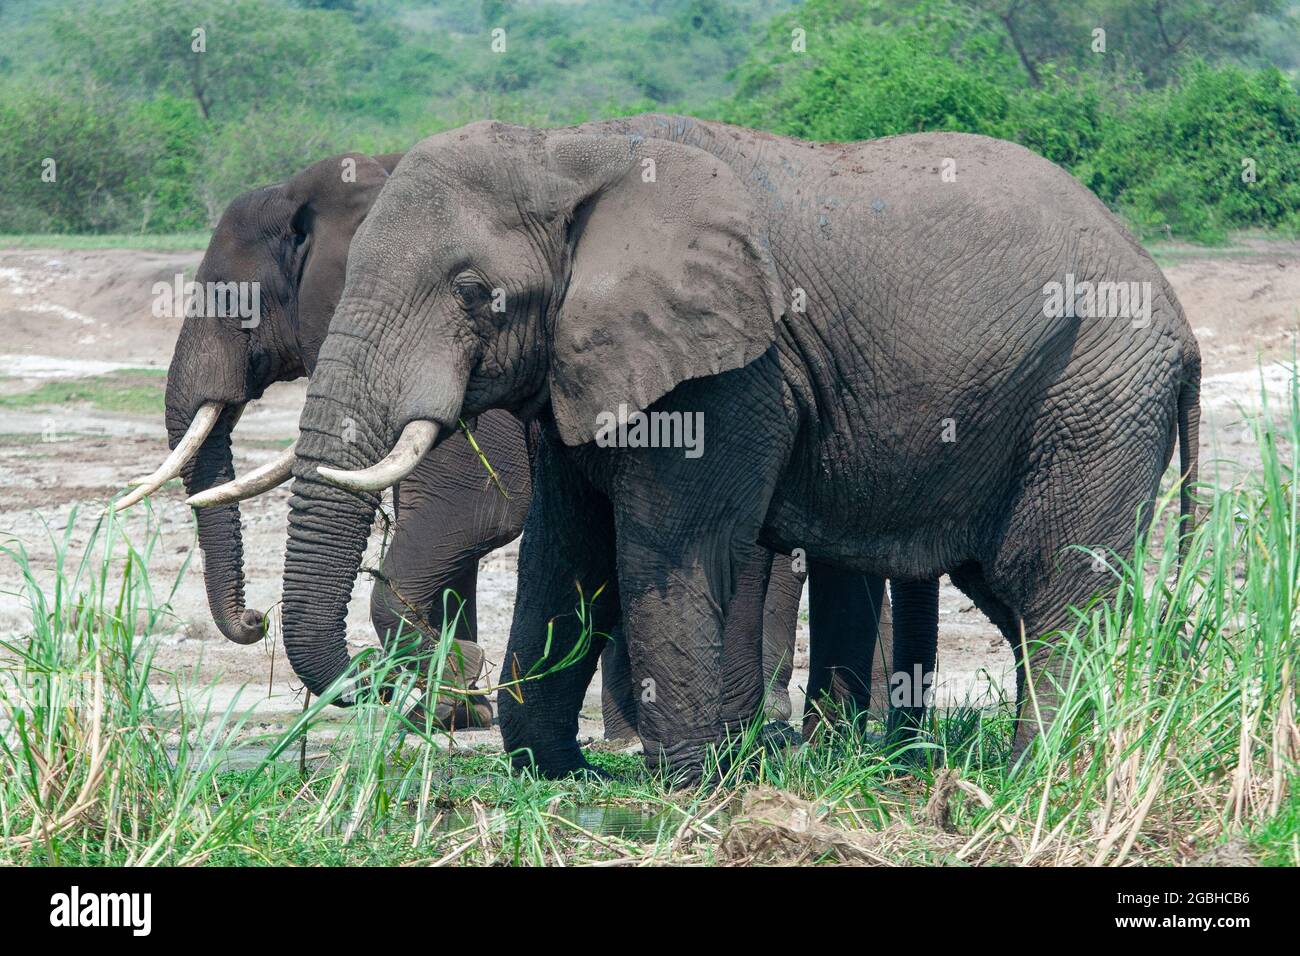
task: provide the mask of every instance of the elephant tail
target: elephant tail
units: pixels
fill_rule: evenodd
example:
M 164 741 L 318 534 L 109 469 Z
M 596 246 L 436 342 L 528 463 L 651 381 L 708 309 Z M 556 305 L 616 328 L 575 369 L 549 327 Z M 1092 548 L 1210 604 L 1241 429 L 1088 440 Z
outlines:
M 1180 459 L 1180 527 L 1182 534 L 1179 547 L 1180 562 L 1185 561 L 1191 530 L 1196 520 L 1195 502 L 1193 495 L 1198 473 L 1200 409 L 1199 400 L 1200 378 L 1200 354 L 1194 350 L 1187 368 L 1188 373 L 1179 390 L 1177 412 L 1177 437 Z

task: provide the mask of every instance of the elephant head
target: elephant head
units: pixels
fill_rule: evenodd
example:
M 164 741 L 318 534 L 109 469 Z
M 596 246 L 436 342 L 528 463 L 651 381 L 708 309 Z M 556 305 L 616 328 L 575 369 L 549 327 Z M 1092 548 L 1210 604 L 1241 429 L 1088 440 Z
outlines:
M 381 490 L 400 480 L 462 418 L 500 407 L 526 418 L 549 404 L 560 435 L 569 446 L 593 441 L 606 415 L 645 408 L 686 380 L 739 368 L 764 353 L 773 341 L 782 306 L 775 271 L 761 240 L 752 196 L 726 164 L 702 149 L 663 140 L 572 129 L 540 132 L 488 122 L 430 137 L 407 154 L 354 241 L 344 293 L 312 379 L 300 425 L 284 587 L 284 642 L 292 664 L 309 689 L 321 694 L 349 668 L 343 627 L 347 604 Z
M 310 374 L 342 290 L 350 242 L 401 155 L 371 156 L 351 153 L 318 162 L 287 182 L 255 190 L 237 197 L 223 213 L 195 276 L 198 293 L 191 299 L 174 350 L 166 385 L 166 424 L 172 453 L 162 466 L 114 505 L 117 511 L 130 506 L 180 474 L 197 510 L 199 542 L 203 553 L 207 596 L 215 624 L 228 639 L 244 645 L 259 640 L 263 633 L 262 613 L 245 607 L 239 500 L 287 480 L 294 453 L 289 449 L 274 461 L 234 481 L 230 434 L 246 403 L 259 397 L 270 384 Z M 208 289 L 236 295 L 237 282 L 260 307 L 257 313 L 213 315 L 205 304 L 215 300 Z

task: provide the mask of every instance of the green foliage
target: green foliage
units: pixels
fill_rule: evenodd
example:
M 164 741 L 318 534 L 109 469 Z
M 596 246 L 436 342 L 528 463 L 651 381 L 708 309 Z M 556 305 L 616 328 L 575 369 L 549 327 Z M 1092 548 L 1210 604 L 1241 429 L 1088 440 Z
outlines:
M 192 98 L 205 118 L 219 119 L 238 115 L 251 104 L 276 104 L 284 108 L 305 100 L 328 103 L 338 95 L 346 79 L 363 66 L 362 44 L 352 23 L 341 13 L 295 9 L 277 0 L 115 0 L 88 16 L 84 8 L 69 9 L 53 19 L 52 37 L 58 47 L 77 56 L 68 58 L 61 73 L 80 72 L 113 89 L 148 96 L 159 92 Z
M 1105 139 L 1074 171 L 1105 201 L 1119 208 L 1144 233 L 1164 230 L 1202 241 L 1219 241 L 1228 229 L 1263 226 L 1300 230 L 1300 92 L 1275 69 L 1248 72 L 1233 66 L 1212 68 L 1197 64 L 1180 83 L 1135 101 L 1109 127 Z M 1243 177 L 1246 162 L 1253 163 L 1255 181 Z
M 875 22 L 880 7 L 838 0 L 814 0 L 774 21 L 764 44 L 737 72 L 738 90 L 722 114 L 731 121 L 812 139 L 853 140 L 932 129 L 993 134 L 999 129 L 1007 114 L 1014 63 L 996 47 L 994 38 L 961 12 L 941 3 L 923 3 L 906 23 Z M 804 49 L 796 49 L 795 30 L 803 30 Z
M 198 205 L 197 176 L 202 163 L 207 130 L 194 103 L 167 94 L 132 105 L 127 122 L 139 126 L 153 147 L 147 178 L 148 190 L 135 196 L 142 208 L 141 232 L 173 233 L 202 228 L 207 222 Z
M 1170 235 L 1201 242 L 1221 241 L 1229 229 L 1263 226 L 1293 231 L 1300 227 L 1300 92 L 1276 69 L 1250 70 L 1231 64 L 1188 63 L 1171 84 L 1149 91 L 1141 75 L 1110 69 L 1090 73 L 1038 63 L 1032 85 L 997 20 L 943 0 L 931 0 L 912 7 L 913 17 L 899 20 L 896 6 L 867 0 L 812 0 L 774 21 L 764 40 L 736 72 L 737 92 L 718 112 L 728 120 L 812 139 L 851 140 L 927 130 L 981 133 L 1019 142 L 1069 169 L 1144 235 Z M 1242 180 L 1245 160 L 1254 161 L 1255 182 Z M 794 29 L 803 30 L 805 50 L 791 48 Z
M 1295 79 L 1260 66 L 1269 56 L 1294 69 L 1300 62 L 1296 3 L 1285 0 L 1166 0 L 1156 12 L 1146 0 L 1042 0 L 685 0 L 390 0 L 92 0 L 88 4 L 38 0 L 0 10 L 0 160 L 11 175 L 0 202 L 0 232 L 172 232 L 208 228 L 235 194 L 285 178 L 332 151 L 400 151 L 432 132 L 487 117 L 545 127 L 654 109 L 690 113 L 814 139 L 851 140 L 922 130 L 966 131 L 1012 139 L 1065 166 L 1143 232 L 1208 242 L 1243 226 L 1296 228 Z M 57 183 L 41 182 L 41 160 L 58 162 Z M 1257 181 L 1241 182 L 1241 160 L 1255 160 Z M 1106 31 L 1104 52 L 1092 33 L 1099 23 Z M 203 53 L 193 51 L 198 27 L 205 31 Z
M 1015 55 L 1031 86 L 1040 86 L 1052 69 L 1116 76 L 1135 75 L 1144 86 L 1157 87 L 1169 81 L 1193 61 L 1229 62 L 1257 58 L 1269 35 L 1264 24 L 1295 24 L 1293 14 L 1286 10 L 1288 0 L 1033 0 L 955 0 L 960 6 L 980 16 Z
M 92 84 L 75 95 L 46 87 L 19 89 L 12 87 L 0 91 L 0 164 L 10 172 L 5 191 L 0 194 L 0 221 L 5 229 L 18 232 L 101 231 L 112 229 L 171 231 L 200 227 L 204 219 L 195 207 L 192 178 L 204 133 L 190 104 L 166 96 L 122 109 L 118 100 Z M 42 177 L 48 167 L 52 181 Z

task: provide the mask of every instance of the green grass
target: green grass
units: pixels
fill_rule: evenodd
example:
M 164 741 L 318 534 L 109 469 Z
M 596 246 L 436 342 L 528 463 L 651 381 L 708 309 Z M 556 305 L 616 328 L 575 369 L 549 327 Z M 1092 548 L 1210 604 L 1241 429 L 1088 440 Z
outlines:
M 0 397 L 0 408 L 27 408 L 87 404 L 103 410 L 135 415 L 161 416 L 164 410 L 164 388 L 165 370 L 135 369 L 114 372 L 99 376 L 46 382 L 28 391 Z
M 211 233 L 201 232 L 170 234 L 0 234 L 0 250 L 32 248 L 70 250 L 99 249 L 125 249 L 155 251 L 181 251 L 206 249 Z
M 446 643 L 421 684 L 376 651 L 365 657 L 359 704 L 343 714 L 316 698 L 285 731 L 261 735 L 245 723 L 238 703 L 216 712 L 205 693 L 153 668 L 152 636 L 169 625 L 167 607 L 178 581 L 154 582 L 147 569 L 163 538 L 155 526 L 135 548 L 110 519 L 100 518 L 84 548 L 71 548 L 73 520 L 54 542 L 55 566 L 37 571 L 18 541 L 4 551 L 33 615 L 27 633 L 0 645 L 0 863 L 19 864 L 549 864 L 595 862 L 707 864 L 727 859 L 815 862 L 846 855 L 911 864 L 1173 864 L 1194 861 L 1218 847 L 1266 864 L 1300 865 L 1300 797 L 1295 787 L 1300 738 L 1295 715 L 1300 616 L 1300 390 L 1294 386 L 1285 409 L 1269 409 L 1254 423 L 1262 468 L 1237 486 L 1201 488 L 1204 515 L 1188 540 L 1189 559 L 1178 568 L 1175 510 L 1167 499 L 1128 564 L 1114 561 L 1116 592 L 1077 611 L 1075 627 L 1057 646 L 1074 661 L 1059 717 L 1015 766 L 1006 764 L 1013 723 L 1008 709 L 954 711 L 929 719 L 924 743 L 906 760 L 871 737 L 831 731 L 811 745 L 773 755 L 757 744 L 756 727 L 732 745 L 729 761 L 711 764 L 707 786 L 676 790 L 625 753 L 590 755 L 613 779 L 550 781 L 511 771 L 502 753 L 447 751 L 447 736 L 407 721 L 375 691 L 387 682 L 402 700 L 440 683 Z M 760 797 L 805 808 L 817 822 L 818 840 L 752 809 Z M 343 727 L 326 746 L 324 730 Z

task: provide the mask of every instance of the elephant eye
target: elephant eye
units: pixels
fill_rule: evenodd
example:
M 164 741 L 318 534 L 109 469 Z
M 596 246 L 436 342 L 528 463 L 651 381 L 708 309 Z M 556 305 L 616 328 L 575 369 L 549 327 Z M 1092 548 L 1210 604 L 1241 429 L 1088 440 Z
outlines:
M 476 278 L 464 277 L 456 280 L 453 284 L 453 293 L 461 306 L 467 310 L 475 310 L 482 306 L 488 301 L 490 294 L 486 285 Z

